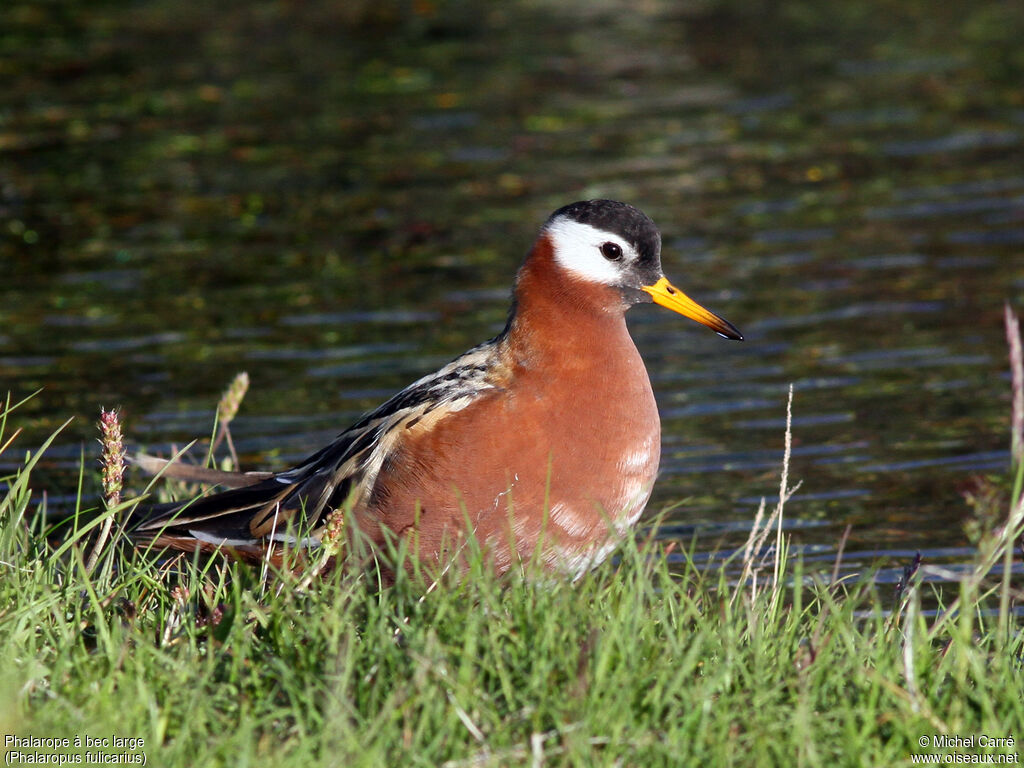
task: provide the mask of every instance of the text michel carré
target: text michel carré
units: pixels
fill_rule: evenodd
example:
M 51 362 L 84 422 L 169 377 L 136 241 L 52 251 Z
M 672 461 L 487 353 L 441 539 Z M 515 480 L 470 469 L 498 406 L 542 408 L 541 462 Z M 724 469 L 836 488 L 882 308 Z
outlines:
M 1015 741 L 1012 736 L 1004 737 L 993 737 L 983 734 L 964 737 L 953 735 L 931 735 L 931 748 L 1015 748 Z

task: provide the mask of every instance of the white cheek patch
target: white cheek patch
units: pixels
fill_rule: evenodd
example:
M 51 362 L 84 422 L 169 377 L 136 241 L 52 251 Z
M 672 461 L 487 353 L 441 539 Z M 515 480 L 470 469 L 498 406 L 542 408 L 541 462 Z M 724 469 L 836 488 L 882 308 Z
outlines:
M 635 258 L 634 249 L 620 237 L 589 225 L 565 217 L 554 220 L 548 227 L 546 231 L 552 243 L 556 261 L 568 271 L 588 281 L 608 285 L 616 285 L 622 282 L 623 267 Z M 600 246 L 607 242 L 615 242 L 622 248 L 623 258 L 618 261 L 610 261 L 601 254 Z

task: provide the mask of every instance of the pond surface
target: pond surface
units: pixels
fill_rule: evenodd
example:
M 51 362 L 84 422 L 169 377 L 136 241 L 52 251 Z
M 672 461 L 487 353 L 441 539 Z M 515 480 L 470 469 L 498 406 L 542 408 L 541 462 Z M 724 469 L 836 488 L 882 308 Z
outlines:
M 841 532 L 851 524 L 846 567 L 889 561 L 893 579 L 918 549 L 928 564 L 957 566 L 972 552 L 962 526 L 969 510 L 959 492 L 973 475 L 1008 470 L 1009 384 L 1001 319 L 1004 300 L 1024 307 L 1024 10 L 1004 2 L 742 2 L 544 3 L 375 2 L 91 3 L 8 1 L 0 15 L 0 383 L 18 399 L 43 386 L 15 420 L 28 431 L 3 458 L 5 470 L 69 416 L 75 416 L 39 476 L 56 501 L 74 490 L 79 457 L 94 454 L 93 425 L 100 406 L 122 406 L 130 439 L 157 452 L 209 434 L 217 396 L 237 371 L 248 370 L 253 386 L 232 429 L 246 467 L 282 467 L 324 444 L 366 409 L 503 327 L 514 272 L 546 214 L 569 201 L 596 196 L 627 200 L 648 212 L 663 228 L 665 271 L 678 285 L 742 329 L 746 343 L 729 343 L 673 314 L 646 305 L 630 312 L 630 324 L 651 375 L 664 420 L 663 466 L 649 514 L 671 506 L 662 535 L 697 542 L 702 559 L 743 542 L 760 499 L 778 493 L 788 385 L 795 385 L 792 476 L 803 484 L 786 509 L 794 544 L 808 562 L 830 567 Z

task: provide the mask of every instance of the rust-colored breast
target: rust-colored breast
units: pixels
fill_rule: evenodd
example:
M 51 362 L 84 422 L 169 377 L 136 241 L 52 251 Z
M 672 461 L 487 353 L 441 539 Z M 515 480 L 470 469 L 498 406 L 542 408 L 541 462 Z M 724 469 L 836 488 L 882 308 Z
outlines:
M 371 516 L 396 533 L 408 537 L 421 558 L 438 556 L 457 547 L 468 532 L 473 534 L 501 572 L 538 552 L 548 566 L 578 574 L 603 557 L 642 513 L 656 475 L 660 453 L 660 423 L 646 370 L 625 326 L 622 308 L 605 309 L 617 299 L 608 289 L 580 284 L 570 299 L 522 289 L 522 283 L 539 275 L 521 275 L 519 310 L 495 365 L 504 379 L 503 386 L 434 421 L 405 431 L 382 469 L 373 492 Z

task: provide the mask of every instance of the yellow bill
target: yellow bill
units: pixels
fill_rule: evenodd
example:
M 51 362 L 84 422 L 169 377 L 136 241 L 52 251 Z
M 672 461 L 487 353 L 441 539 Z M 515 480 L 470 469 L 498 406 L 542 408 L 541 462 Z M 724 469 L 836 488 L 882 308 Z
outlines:
M 710 328 L 726 339 L 743 340 L 742 335 L 731 323 L 704 308 L 670 283 L 667 278 L 663 277 L 654 284 L 649 286 L 642 286 L 642 290 L 651 295 L 654 302 L 702 324 Z

